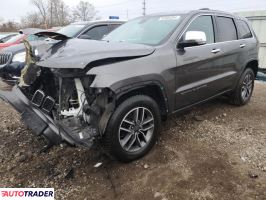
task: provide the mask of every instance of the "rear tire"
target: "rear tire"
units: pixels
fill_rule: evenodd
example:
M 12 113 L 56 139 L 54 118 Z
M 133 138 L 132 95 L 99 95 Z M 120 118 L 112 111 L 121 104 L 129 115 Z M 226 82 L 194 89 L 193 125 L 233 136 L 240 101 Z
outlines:
M 254 86 L 255 75 L 253 70 L 249 68 L 247 68 L 241 76 L 241 77 L 231 97 L 231 103 L 235 105 L 240 106 L 247 104 L 250 100 L 253 92 Z
M 105 150 L 117 159 L 124 162 L 128 162 L 142 157 L 149 152 L 156 142 L 160 128 L 161 124 L 161 117 L 159 108 L 156 102 L 151 98 L 147 96 L 143 95 L 138 95 L 129 98 L 123 102 L 117 107 L 108 123 L 107 129 L 102 141 Z

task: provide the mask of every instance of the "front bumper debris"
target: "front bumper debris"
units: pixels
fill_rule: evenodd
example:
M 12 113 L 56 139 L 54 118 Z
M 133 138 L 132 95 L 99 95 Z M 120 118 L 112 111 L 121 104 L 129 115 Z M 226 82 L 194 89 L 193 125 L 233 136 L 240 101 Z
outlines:
M 18 86 L 14 86 L 12 91 L 0 91 L 0 98 L 12 105 L 21 115 L 21 117 L 24 122 L 36 135 L 45 137 L 54 144 L 58 144 L 64 141 L 72 145 L 76 145 L 88 147 L 92 147 L 94 137 L 96 137 L 97 133 L 96 129 L 89 127 L 82 129 L 83 126 L 79 126 L 80 130 L 75 129 L 74 132 L 70 127 L 74 128 L 81 124 L 75 122 L 67 121 L 55 121 L 47 114 L 39 108 L 33 105 L 22 92 Z M 78 134 L 74 136 L 73 132 Z M 75 124 L 75 126 L 72 125 Z

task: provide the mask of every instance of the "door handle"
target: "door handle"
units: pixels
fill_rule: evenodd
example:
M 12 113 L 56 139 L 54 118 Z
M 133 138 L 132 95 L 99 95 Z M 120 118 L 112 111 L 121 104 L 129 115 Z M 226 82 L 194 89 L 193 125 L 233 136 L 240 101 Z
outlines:
M 246 45 L 247 44 L 242 44 L 241 43 L 240 48 L 244 48 Z
M 210 52 L 215 54 L 220 52 L 222 50 L 218 49 L 214 49 Z

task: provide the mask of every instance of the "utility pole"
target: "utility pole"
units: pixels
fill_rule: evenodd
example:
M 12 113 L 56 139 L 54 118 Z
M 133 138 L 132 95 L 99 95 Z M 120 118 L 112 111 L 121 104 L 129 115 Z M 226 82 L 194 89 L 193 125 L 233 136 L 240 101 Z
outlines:
M 147 15 L 146 14 L 146 0 L 143 0 L 143 16 Z
M 50 25 L 52 28 L 53 24 L 53 1 L 51 0 L 50 3 Z

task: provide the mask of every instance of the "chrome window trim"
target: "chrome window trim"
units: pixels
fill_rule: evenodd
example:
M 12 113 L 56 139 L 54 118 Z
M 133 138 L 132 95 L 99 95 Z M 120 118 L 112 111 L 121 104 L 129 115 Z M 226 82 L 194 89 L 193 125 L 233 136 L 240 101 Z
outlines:
M 175 48 L 177 48 L 177 45 L 180 40 L 192 22 L 197 18 L 201 16 L 203 16 L 222 17 L 232 18 L 234 21 L 235 17 L 234 16 L 218 14 L 214 13 L 206 13 L 204 14 L 196 14 L 196 16 L 194 16 L 191 20 L 185 27 L 181 33 L 179 37 L 176 37 L 179 39 L 176 39 L 175 44 Z M 227 41 L 219 42 L 209 43 L 204 45 L 189 47 L 185 47 L 188 48 L 192 48 L 204 46 L 217 44 L 221 44 L 231 42 L 241 41 L 249 39 L 255 39 L 254 35 L 252 32 L 252 37 L 250 38 L 240 39 Z M 214 22 L 216 25 L 217 27 L 217 24 L 218 23 Z M 218 33 L 218 30 L 217 31 Z

